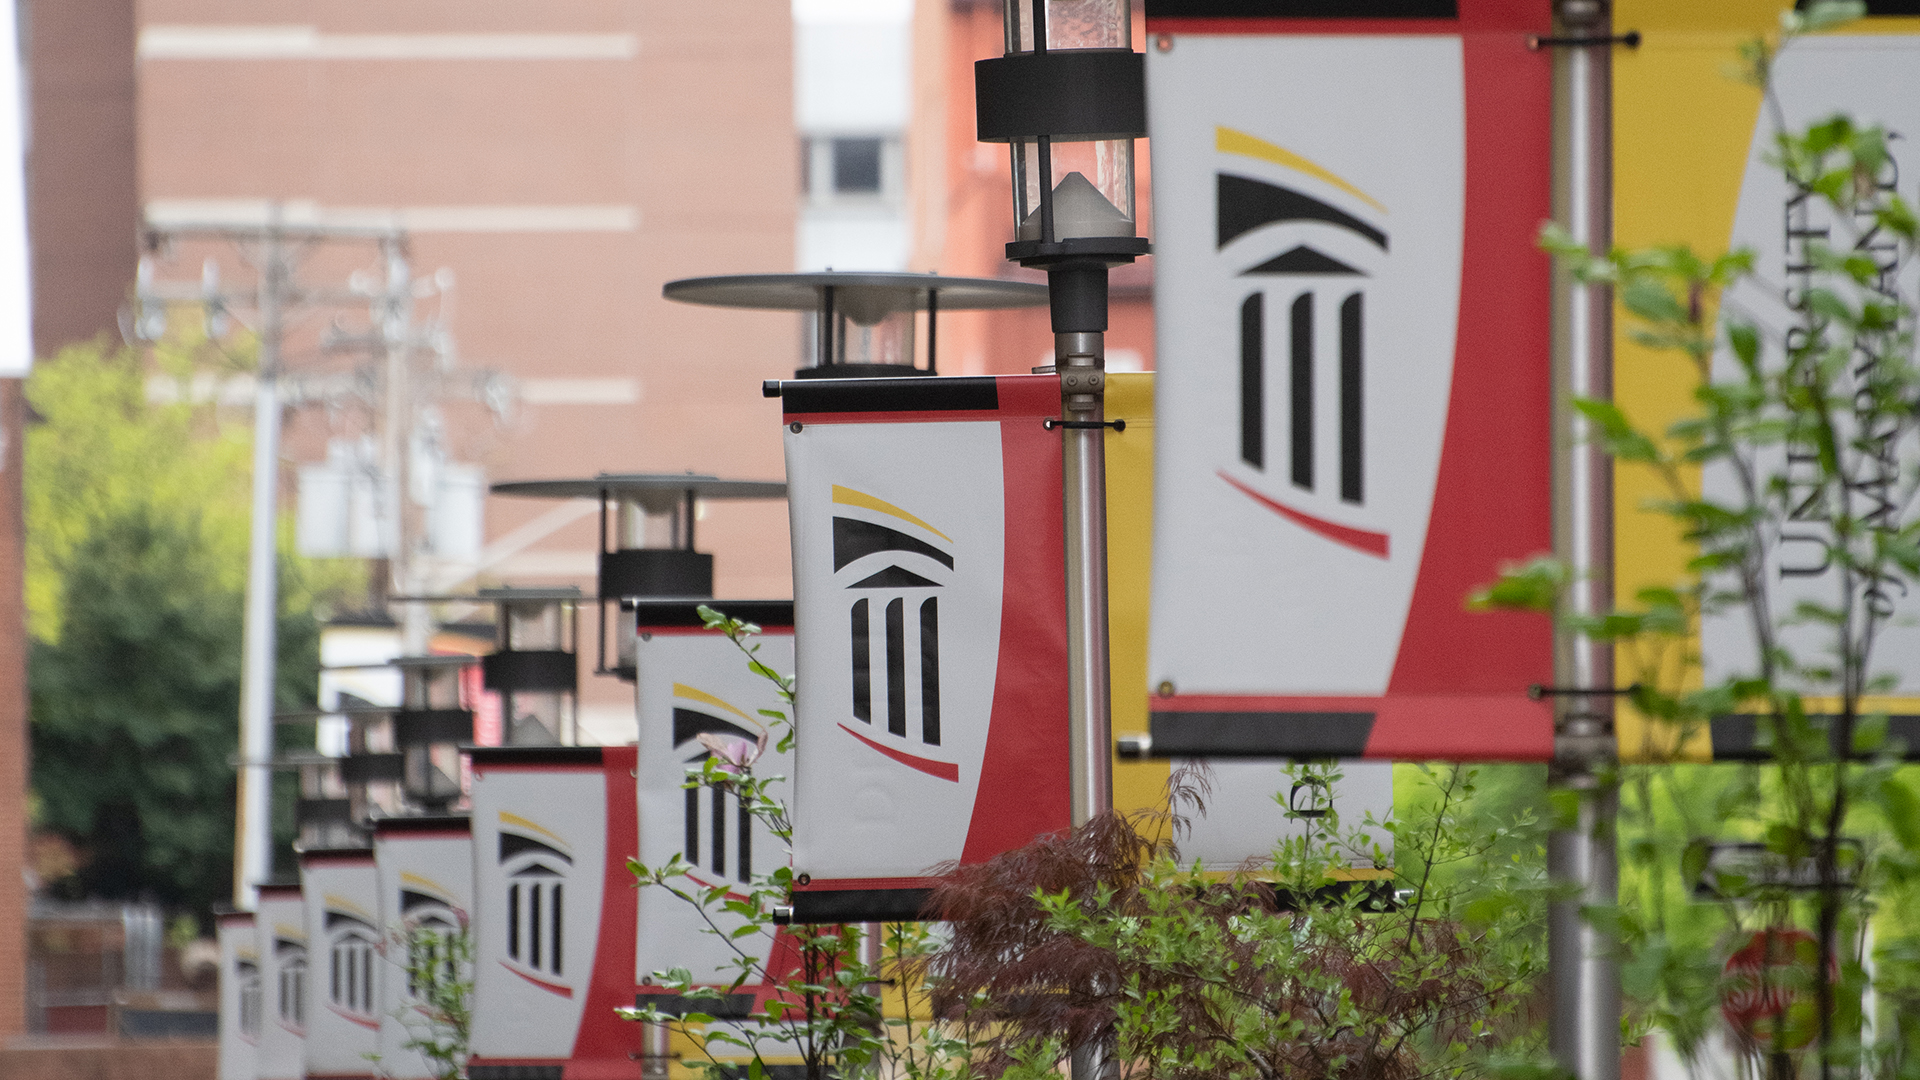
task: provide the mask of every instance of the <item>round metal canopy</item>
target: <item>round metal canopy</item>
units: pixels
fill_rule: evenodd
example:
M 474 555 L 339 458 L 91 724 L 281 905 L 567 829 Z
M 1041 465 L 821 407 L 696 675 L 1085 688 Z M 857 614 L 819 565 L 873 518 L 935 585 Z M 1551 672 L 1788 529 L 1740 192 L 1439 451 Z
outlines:
M 870 272 L 817 272 L 811 273 L 740 275 L 684 279 L 665 284 L 662 295 L 671 300 L 714 306 L 776 310 L 807 311 L 823 309 L 827 290 L 832 288 L 834 308 L 858 322 L 872 324 L 890 312 L 927 310 L 930 293 L 937 293 L 936 307 L 941 311 L 1022 308 L 1047 304 L 1049 287 L 1041 283 L 903 273 Z
M 786 497 L 787 487 L 783 481 L 728 480 L 708 475 L 688 474 L 600 474 L 592 478 L 555 480 L 509 481 L 492 485 L 491 490 L 495 495 L 543 498 L 599 498 L 605 495 L 674 495 L 690 493 L 696 498 L 710 500 L 733 499 L 776 499 Z

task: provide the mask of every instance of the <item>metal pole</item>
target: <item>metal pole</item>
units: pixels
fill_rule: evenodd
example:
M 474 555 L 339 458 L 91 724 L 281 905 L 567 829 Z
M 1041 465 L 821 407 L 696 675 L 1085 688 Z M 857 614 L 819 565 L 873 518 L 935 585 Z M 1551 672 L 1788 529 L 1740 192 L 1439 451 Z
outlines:
M 1077 827 L 1112 809 L 1110 675 L 1105 498 L 1104 425 L 1062 429 L 1069 684 L 1071 821 Z M 1056 333 L 1056 368 L 1061 384 L 1063 421 L 1096 425 L 1104 420 L 1104 334 L 1100 332 Z M 1092 1040 L 1071 1048 L 1069 1080 L 1113 1080 L 1119 1073 L 1108 1041 Z
M 272 874 L 271 789 L 272 717 L 276 676 L 277 557 L 277 490 L 281 412 L 278 389 L 282 332 L 281 304 L 289 273 L 275 208 L 275 219 L 263 235 L 263 259 L 259 279 L 260 343 L 256 389 L 249 567 L 243 631 L 244 638 L 240 720 L 241 729 L 234 870 L 234 903 L 241 910 L 256 910 L 259 884 Z
M 410 475 L 414 410 L 411 381 L 412 322 L 412 279 L 403 236 L 396 234 L 381 241 L 388 276 L 379 321 L 386 361 L 382 449 L 388 522 L 387 546 L 393 594 L 409 596 L 425 593 L 418 571 L 417 547 L 420 537 L 414 521 Z M 403 655 L 415 656 L 427 653 L 431 637 L 430 611 L 425 604 L 415 602 L 400 604 L 401 647 Z
M 1063 428 L 1063 487 L 1065 522 L 1072 823 L 1077 827 L 1111 808 L 1111 733 L 1105 497 L 1104 426 Z M 1063 420 L 1096 425 L 1104 420 L 1104 334 L 1100 332 L 1056 333 L 1056 367 L 1061 383 Z
M 1618 798 L 1610 760 L 1615 754 L 1612 698 L 1601 694 L 1562 697 L 1551 782 L 1581 792 L 1578 820 L 1548 836 L 1548 872 L 1559 889 L 1549 907 L 1550 1047 L 1557 1062 L 1580 1080 L 1618 1080 L 1620 1073 L 1620 980 L 1613 942 L 1581 915 L 1583 906 L 1616 904 L 1618 893 L 1616 826 Z M 1559 65 L 1562 140 L 1561 207 L 1573 236 L 1598 255 L 1611 247 L 1610 53 L 1605 45 L 1565 49 Z M 1566 443 L 1561 522 L 1563 547 L 1574 575 L 1569 605 L 1574 615 L 1595 615 L 1612 607 L 1612 496 L 1610 459 L 1588 443 L 1585 420 L 1570 409 L 1564 411 Z M 1612 336 L 1610 292 L 1562 279 L 1563 389 L 1571 395 L 1603 399 L 1611 397 Z M 1558 653 L 1559 678 L 1576 689 L 1608 689 L 1614 685 L 1613 656 L 1605 643 L 1573 635 Z M 1560 0 L 1557 11 L 1568 33 L 1589 38 L 1607 37 L 1611 26 L 1605 0 Z

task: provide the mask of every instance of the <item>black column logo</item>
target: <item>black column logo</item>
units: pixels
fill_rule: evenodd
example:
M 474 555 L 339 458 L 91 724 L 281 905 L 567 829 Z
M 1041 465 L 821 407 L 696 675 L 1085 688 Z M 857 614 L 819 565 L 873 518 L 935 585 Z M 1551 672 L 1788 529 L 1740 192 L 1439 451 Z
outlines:
M 504 901 L 506 957 L 522 968 L 548 976 L 563 977 L 567 974 L 564 963 L 566 884 L 574 860 L 559 836 L 524 818 L 503 812 L 496 857 L 505 877 Z M 550 984 L 515 970 L 544 989 L 570 997 L 572 990 Z
M 833 555 L 836 580 L 850 596 L 846 610 L 850 649 L 851 718 L 863 727 L 842 726 L 857 738 L 903 764 L 941 778 L 958 781 L 957 766 L 908 752 L 906 748 L 938 748 L 943 744 L 939 591 L 951 583 L 956 563 L 951 538 L 903 509 L 851 489 L 835 488 L 835 502 L 881 511 L 914 528 L 914 532 L 861 518 L 837 515 L 833 519 Z
M 751 885 L 754 871 L 753 815 L 736 794 L 717 786 L 688 787 L 684 793 L 684 858 L 695 866 L 733 884 Z M 752 743 L 764 736 L 745 712 L 715 696 L 679 683 L 674 684 L 673 741 L 676 755 L 688 765 L 698 765 L 715 753 L 701 738 L 702 734 Z M 718 715 L 721 711 L 733 714 L 733 719 Z

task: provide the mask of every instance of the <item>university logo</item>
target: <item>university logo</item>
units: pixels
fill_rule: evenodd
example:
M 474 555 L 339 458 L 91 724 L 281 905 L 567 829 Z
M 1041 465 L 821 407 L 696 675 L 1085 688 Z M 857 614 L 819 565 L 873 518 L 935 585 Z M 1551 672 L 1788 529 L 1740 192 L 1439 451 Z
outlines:
M 520 815 L 500 811 L 497 856 L 506 884 L 504 900 L 506 955 L 501 964 L 536 986 L 562 997 L 573 998 L 573 988 L 553 980 L 566 977 L 564 963 L 566 882 L 573 865 L 571 846 L 556 833 Z
M 449 984 L 460 976 L 453 957 L 451 938 L 458 933 L 465 916 L 452 899 L 450 890 L 430 878 L 411 872 L 402 872 L 400 898 L 401 922 L 408 932 L 407 943 L 409 950 L 407 994 L 411 997 L 418 995 L 420 978 L 428 971 L 439 968 Z
M 702 873 L 694 875 L 705 884 L 751 884 L 753 869 L 753 817 L 737 795 L 713 786 L 688 787 L 684 793 L 684 858 Z M 673 684 L 673 736 L 675 752 L 687 765 L 696 766 L 731 746 L 751 746 L 766 740 L 766 728 L 744 711 L 718 697 L 688 685 Z
M 276 928 L 274 943 L 274 957 L 277 976 L 276 997 L 276 1010 L 278 1021 L 284 1029 L 304 1036 L 306 1018 L 307 952 L 304 935 L 283 926 Z
M 235 958 L 235 970 L 237 989 L 238 1011 L 237 1023 L 240 1035 L 249 1042 L 256 1042 L 261 1030 L 263 995 L 260 968 L 256 958 L 251 954 Z
M 953 538 L 909 511 L 864 492 L 836 485 L 832 486 L 834 583 L 845 596 L 851 647 L 851 721 L 839 725 L 865 745 L 898 762 L 941 779 L 958 783 L 959 766 L 942 753 L 942 713 L 939 591 L 951 583 L 956 564 Z
M 329 894 L 324 897 L 324 924 L 329 953 L 328 1007 L 331 1011 L 356 1024 L 377 1029 L 376 1005 L 374 993 L 375 965 L 378 954 L 379 934 L 373 917 L 358 905 L 343 897 Z
M 1238 306 L 1238 469 L 1220 469 L 1220 478 L 1271 511 L 1329 541 L 1383 559 L 1389 554 L 1389 534 L 1349 524 L 1367 504 L 1368 284 L 1389 253 L 1389 237 L 1381 225 L 1387 208 L 1354 184 L 1294 152 L 1231 128 L 1218 128 L 1215 146 L 1227 160 L 1216 173 L 1216 251 L 1244 284 Z M 1246 160 L 1279 167 L 1247 170 Z M 1256 170 L 1270 178 L 1243 175 Z

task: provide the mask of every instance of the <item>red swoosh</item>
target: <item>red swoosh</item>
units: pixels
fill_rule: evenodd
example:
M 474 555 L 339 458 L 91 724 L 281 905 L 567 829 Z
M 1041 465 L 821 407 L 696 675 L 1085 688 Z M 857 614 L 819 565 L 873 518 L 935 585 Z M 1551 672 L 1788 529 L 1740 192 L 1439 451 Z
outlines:
M 941 779 L 957 783 L 960 777 L 957 764 L 946 763 L 910 755 L 867 738 L 842 723 L 840 727 L 855 738 L 885 755 L 910 767 Z
M 1268 508 L 1312 532 L 1336 542 L 1382 559 L 1388 558 L 1389 536 L 1385 533 L 1372 532 L 1344 526 L 1305 514 L 1262 495 L 1229 475 L 1223 470 L 1217 474 L 1229 484 Z
M 501 961 L 501 965 L 511 972 L 541 988 L 570 999 L 574 994 L 571 988 L 541 980 L 528 975 L 509 965 L 505 961 Z
M 359 1025 L 377 1031 L 381 1024 L 376 1020 L 369 1020 L 352 1014 L 329 1003 L 328 1008 L 342 1018 Z

